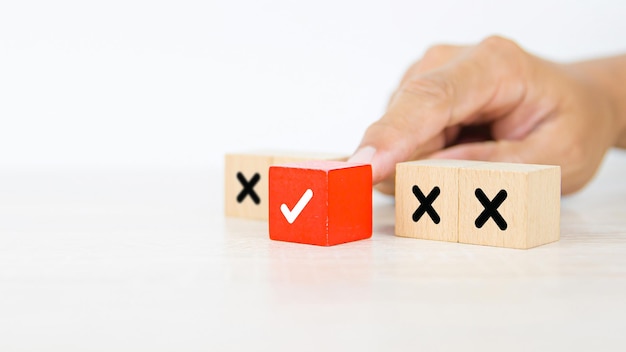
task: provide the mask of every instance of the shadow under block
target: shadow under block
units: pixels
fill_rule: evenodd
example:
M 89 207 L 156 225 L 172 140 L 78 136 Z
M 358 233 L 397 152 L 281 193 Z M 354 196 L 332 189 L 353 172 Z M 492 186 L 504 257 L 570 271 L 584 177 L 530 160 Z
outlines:
M 269 235 L 272 240 L 276 240 L 324 246 L 329 246 L 369 238 L 372 234 L 372 173 L 370 165 L 331 161 L 310 161 L 269 167 Z
M 303 153 L 284 151 L 264 151 L 256 153 L 225 154 L 225 172 L 224 176 L 225 188 L 225 203 L 224 207 L 226 216 L 263 220 L 268 220 L 268 171 L 270 166 L 277 163 L 282 163 L 311 160 L 341 160 L 341 156 L 333 154 L 313 153 Z
M 560 168 L 556 166 L 502 163 L 480 163 L 469 166 L 464 166 L 459 171 L 459 242 L 465 243 L 522 249 L 526 249 L 560 240 L 560 205 L 561 185 Z
M 396 207 L 395 234 L 402 237 L 453 242 L 458 242 L 459 190 L 459 172 L 461 167 L 477 163 L 472 161 L 452 160 L 422 160 L 396 164 L 396 181 L 395 185 Z

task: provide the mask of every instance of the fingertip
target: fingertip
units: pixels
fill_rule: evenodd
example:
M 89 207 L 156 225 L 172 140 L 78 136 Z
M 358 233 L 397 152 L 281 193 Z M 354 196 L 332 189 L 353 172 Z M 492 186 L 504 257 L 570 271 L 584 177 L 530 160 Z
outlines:
M 386 179 L 395 173 L 395 169 L 397 160 L 392 153 L 387 152 L 383 150 L 378 150 L 372 162 L 373 184 L 378 184 Z
M 379 183 L 384 177 L 384 169 L 381 174 L 381 158 L 377 154 L 377 149 L 372 146 L 363 146 L 358 149 L 347 161 L 353 163 L 357 163 L 370 164 L 372 168 L 372 180 L 373 184 Z
M 362 163 L 371 164 L 373 160 L 376 153 L 376 148 L 375 148 L 371 146 L 366 146 L 359 148 L 348 160 L 348 162 L 355 163 Z
M 383 181 L 376 185 L 375 189 L 379 192 L 386 195 L 392 195 L 392 197 L 395 193 L 395 182 L 392 178 L 391 180 L 387 180 Z

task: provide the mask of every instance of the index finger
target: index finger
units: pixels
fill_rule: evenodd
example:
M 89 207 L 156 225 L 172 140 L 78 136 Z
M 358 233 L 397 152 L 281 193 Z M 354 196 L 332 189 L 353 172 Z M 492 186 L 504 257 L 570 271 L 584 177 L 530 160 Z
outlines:
M 361 162 L 365 151 L 371 155 L 374 183 L 378 183 L 394 172 L 396 163 L 406 161 L 423 144 L 442 132 L 446 127 L 461 124 L 468 124 L 477 119 L 487 116 L 497 118 L 499 112 L 511 110 L 520 103 L 524 96 L 526 87 L 524 58 L 526 54 L 513 42 L 497 37 L 492 37 L 484 41 L 455 60 L 437 69 L 416 75 L 408 79 L 401 85 L 383 117 L 371 125 L 366 131 L 359 148 L 351 160 Z

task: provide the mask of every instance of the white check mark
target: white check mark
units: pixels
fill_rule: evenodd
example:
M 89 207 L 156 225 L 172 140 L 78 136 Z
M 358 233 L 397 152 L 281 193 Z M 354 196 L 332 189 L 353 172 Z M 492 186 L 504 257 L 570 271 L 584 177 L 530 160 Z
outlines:
M 313 197 L 313 192 L 311 189 L 307 189 L 302 196 L 298 201 L 293 210 L 290 210 L 287 205 L 283 203 L 280 208 L 283 214 L 287 221 L 291 224 L 295 221 L 300 214 L 304 208 Z

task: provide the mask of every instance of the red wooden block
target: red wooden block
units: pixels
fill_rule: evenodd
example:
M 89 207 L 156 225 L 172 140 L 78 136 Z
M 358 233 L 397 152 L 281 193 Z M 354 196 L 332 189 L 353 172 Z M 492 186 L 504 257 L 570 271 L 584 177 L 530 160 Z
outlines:
M 370 238 L 372 233 L 372 173 L 370 165 L 331 161 L 309 161 L 269 167 L 269 231 L 271 239 L 276 240 L 318 245 L 327 246 Z

